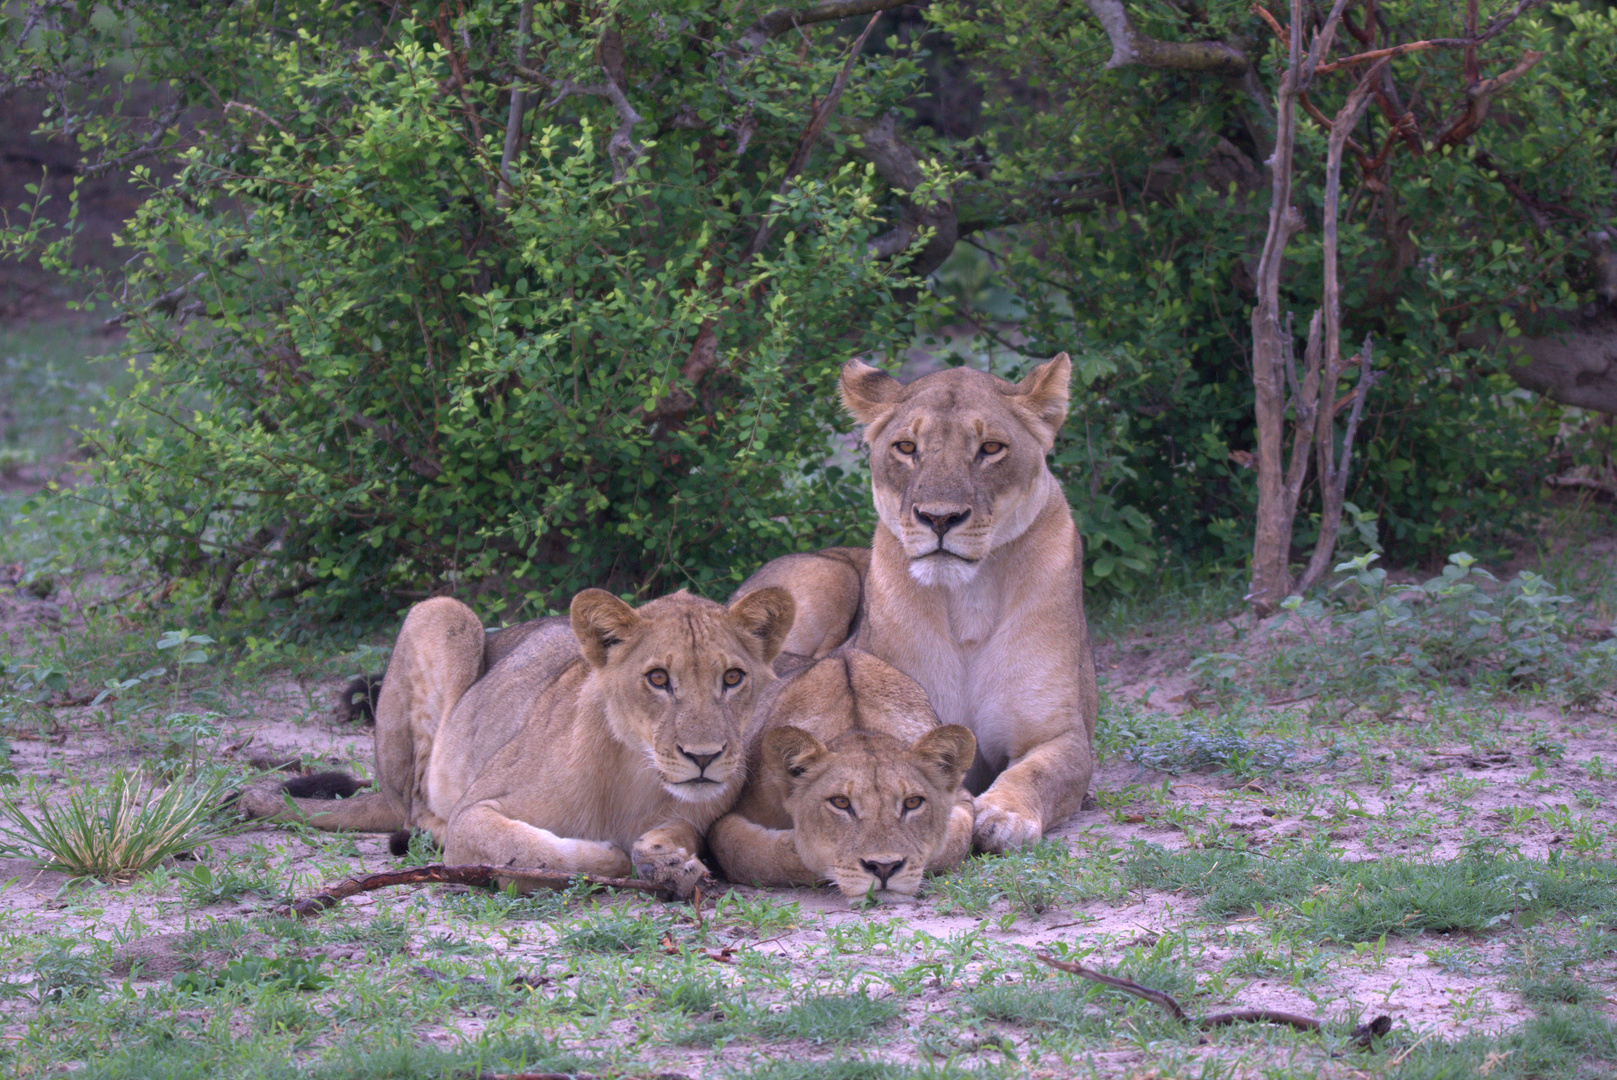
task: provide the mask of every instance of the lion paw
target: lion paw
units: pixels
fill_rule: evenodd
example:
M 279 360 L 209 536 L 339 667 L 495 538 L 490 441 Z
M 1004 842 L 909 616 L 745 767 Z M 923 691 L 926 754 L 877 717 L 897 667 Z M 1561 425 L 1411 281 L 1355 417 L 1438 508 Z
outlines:
M 1001 853 L 1034 844 L 1042 837 L 1044 823 L 1036 816 L 987 803 L 979 803 L 973 834 L 974 844 L 978 849 L 988 852 Z
M 710 877 L 704 864 L 684 849 L 661 845 L 636 846 L 634 864 L 636 875 L 657 886 L 663 891 L 678 899 L 688 899 L 699 886 L 709 892 L 716 888 L 716 882 Z

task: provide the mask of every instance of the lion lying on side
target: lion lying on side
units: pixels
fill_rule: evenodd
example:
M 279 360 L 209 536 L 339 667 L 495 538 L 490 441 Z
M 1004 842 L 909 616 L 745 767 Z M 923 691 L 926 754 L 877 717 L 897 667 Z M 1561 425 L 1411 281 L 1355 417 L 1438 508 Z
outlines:
M 748 735 L 748 783 L 735 810 L 716 821 L 708 835 L 709 846 L 730 880 L 761 885 L 811 885 L 831 880 L 848 899 L 876 890 L 915 894 L 926 870 L 952 867 L 970 852 L 973 824 L 973 800 L 960 784 L 975 754 L 975 739 L 965 727 L 940 725 L 920 685 L 869 653 L 846 648 L 816 663 L 794 657 L 797 668 L 759 704 L 759 720 Z
M 725 606 L 680 592 L 634 609 L 603 590 L 586 590 L 573 599 L 569 619 L 541 619 L 489 636 L 468 606 L 444 597 L 413 606 L 401 630 L 376 706 L 376 792 L 336 802 L 287 798 L 282 791 L 248 791 L 240 803 L 249 816 L 303 821 L 322 829 L 377 832 L 421 827 L 435 835 L 447 862 L 510 865 L 614 876 L 636 873 L 678 896 L 689 896 L 705 872 L 696 856 L 704 829 L 733 804 L 742 786 L 745 729 L 760 695 L 776 681 L 771 666 L 793 621 L 795 605 L 786 590 L 764 587 Z

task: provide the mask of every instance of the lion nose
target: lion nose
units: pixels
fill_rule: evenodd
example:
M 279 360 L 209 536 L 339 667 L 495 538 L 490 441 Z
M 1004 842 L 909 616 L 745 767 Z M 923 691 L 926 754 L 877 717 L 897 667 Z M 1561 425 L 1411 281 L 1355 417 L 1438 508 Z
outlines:
M 860 864 L 868 872 L 878 879 L 882 888 L 886 888 L 889 878 L 898 872 L 905 866 L 907 859 L 902 858 L 895 861 L 884 862 L 862 859 Z
M 695 753 L 679 745 L 680 753 L 696 764 L 700 772 L 704 772 L 711 763 L 721 757 L 727 747 L 722 746 L 716 751 L 708 753 Z
M 959 510 L 951 509 L 923 510 L 918 505 L 914 510 L 915 515 L 921 522 L 934 531 L 941 540 L 950 530 L 967 520 L 971 513 L 969 508 Z

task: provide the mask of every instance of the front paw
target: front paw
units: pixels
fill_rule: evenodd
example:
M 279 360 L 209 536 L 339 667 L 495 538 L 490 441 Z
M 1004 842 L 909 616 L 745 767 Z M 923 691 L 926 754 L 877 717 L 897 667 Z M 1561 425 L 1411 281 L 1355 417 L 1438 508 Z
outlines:
M 1043 836 L 1043 824 L 1038 816 L 1027 812 L 1009 809 L 979 798 L 973 833 L 974 845 L 980 850 L 993 853 L 1002 853 L 1034 844 Z
M 701 861 L 682 848 L 654 844 L 642 846 L 637 845 L 634 854 L 634 868 L 637 876 L 655 885 L 663 892 L 677 899 L 688 899 L 699 886 L 706 892 L 714 892 L 718 887 Z

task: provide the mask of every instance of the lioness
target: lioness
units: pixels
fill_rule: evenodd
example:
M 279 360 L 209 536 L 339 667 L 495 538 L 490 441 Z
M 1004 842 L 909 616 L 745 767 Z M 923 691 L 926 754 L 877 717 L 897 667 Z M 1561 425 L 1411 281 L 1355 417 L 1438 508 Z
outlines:
M 960 785 L 976 749 L 971 731 L 958 725 L 940 726 L 923 690 L 913 680 L 868 653 L 849 648 L 800 669 L 769 690 L 748 737 L 748 783 L 735 809 L 714 823 L 707 840 L 729 879 L 763 886 L 811 885 L 830 880 L 850 899 L 877 890 L 914 895 L 926 870 L 952 867 L 970 852 L 973 823 L 972 797 Z
M 731 807 L 742 786 L 745 728 L 760 694 L 776 680 L 771 666 L 794 619 L 794 600 L 784 588 L 752 590 L 727 607 L 680 592 L 635 609 L 603 590 L 585 590 L 572 600 L 569 619 L 542 619 L 487 637 L 471 608 L 447 597 L 417 603 L 404 622 L 376 703 L 376 792 L 335 803 L 296 799 L 291 813 L 281 792 L 249 791 L 240 802 L 249 815 L 307 821 L 319 828 L 370 831 L 425 828 L 440 842 L 447 862 L 541 867 L 608 876 L 636 873 L 678 896 L 688 896 L 705 872 L 696 855 L 705 827 Z
M 878 521 L 862 593 L 863 613 L 849 611 L 848 591 L 809 588 L 778 560 L 763 567 L 741 590 L 760 580 L 788 586 L 812 625 L 858 624 L 852 643 L 894 665 L 923 685 L 941 721 L 967 725 L 977 737 L 977 756 L 965 782 L 978 795 L 974 842 L 984 850 L 1001 851 L 1027 844 L 1080 807 L 1089 786 L 1098 697 L 1082 596 L 1082 546 L 1063 492 L 1044 460 L 1066 415 L 1071 360 L 1063 352 L 1016 384 L 966 368 L 935 372 L 905 384 L 855 359 L 844 365 L 839 383 L 843 405 L 865 428 Z

